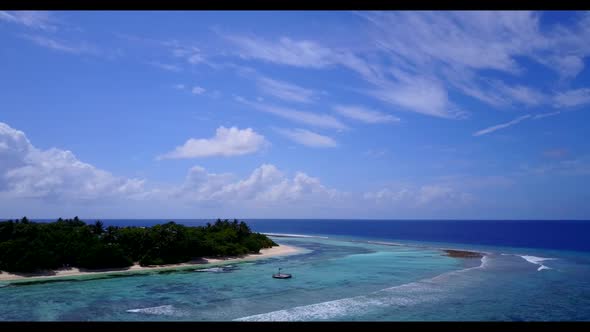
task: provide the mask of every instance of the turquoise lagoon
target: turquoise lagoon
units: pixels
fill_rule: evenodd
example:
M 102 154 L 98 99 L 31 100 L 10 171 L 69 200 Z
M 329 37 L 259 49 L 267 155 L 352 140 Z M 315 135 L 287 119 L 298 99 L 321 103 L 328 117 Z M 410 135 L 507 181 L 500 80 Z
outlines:
M 97 278 L 80 277 L 22 284 L 5 282 L 0 289 L 0 320 L 9 321 L 313 321 L 439 321 L 452 320 L 517 321 L 590 320 L 590 254 L 581 252 L 537 249 L 431 243 L 409 243 L 399 246 L 370 243 L 369 238 L 337 236 L 333 238 L 307 238 L 273 237 L 276 242 L 301 248 L 297 254 L 227 264 L 220 268 L 196 269 L 104 276 Z M 484 258 L 463 259 L 445 256 L 440 247 L 478 250 L 487 253 Z M 293 279 L 281 280 L 270 277 L 279 267 L 293 275 Z

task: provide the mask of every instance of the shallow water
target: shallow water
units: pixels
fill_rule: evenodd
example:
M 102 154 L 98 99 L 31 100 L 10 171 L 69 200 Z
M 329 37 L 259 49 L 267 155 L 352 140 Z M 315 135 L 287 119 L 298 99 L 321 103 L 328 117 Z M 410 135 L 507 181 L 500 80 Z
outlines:
M 475 248 L 490 253 L 483 259 L 469 259 L 451 258 L 435 248 L 438 244 L 425 244 L 428 248 L 408 246 L 393 246 L 329 239 L 275 237 L 278 243 L 298 246 L 304 249 L 300 254 L 232 264 L 224 269 L 212 268 L 204 272 L 188 271 L 78 281 L 74 280 L 0 288 L 0 320 L 81 321 L 214 320 L 394 320 L 590 320 L 590 256 L 586 253 L 486 246 Z M 294 275 L 292 279 L 281 280 L 270 277 L 280 268 Z M 465 245 L 454 245 L 465 250 Z M 364 242 L 369 239 L 355 238 Z

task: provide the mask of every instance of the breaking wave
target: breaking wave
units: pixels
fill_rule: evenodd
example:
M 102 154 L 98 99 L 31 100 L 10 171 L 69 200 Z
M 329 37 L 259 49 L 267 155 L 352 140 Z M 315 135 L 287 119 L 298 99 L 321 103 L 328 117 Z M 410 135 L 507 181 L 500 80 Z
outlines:
M 153 315 L 179 316 L 183 316 L 186 313 L 182 311 L 174 308 L 172 305 L 161 305 L 163 306 L 150 307 L 146 308 L 132 309 L 126 310 L 126 312 L 133 313 L 137 313 Z
M 528 255 L 517 255 L 522 258 L 528 262 L 539 266 L 540 267 L 536 270 L 538 271 L 551 269 L 551 268 L 543 264 L 544 261 L 550 260 L 554 260 L 557 258 L 547 258 L 534 256 Z
M 459 277 L 469 271 L 486 268 L 489 259 L 485 255 L 481 260 L 481 265 L 461 270 L 444 273 L 435 277 L 392 287 L 383 289 L 369 294 L 297 307 L 260 314 L 235 319 L 235 321 L 297 321 L 320 320 L 331 320 L 361 314 L 371 309 L 414 305 L 419 303 L 436 301 L 444 297 L 445 293 L 450 291 L 449 285 L 451 281 L 460 286 Z
M 268 236 L 281 237 L 301 238 L 313 238 L 328 239 L 328 237 L 320 236 L 305 235 L 299 234 L 294 234 L 276 233 L 261 233 Z

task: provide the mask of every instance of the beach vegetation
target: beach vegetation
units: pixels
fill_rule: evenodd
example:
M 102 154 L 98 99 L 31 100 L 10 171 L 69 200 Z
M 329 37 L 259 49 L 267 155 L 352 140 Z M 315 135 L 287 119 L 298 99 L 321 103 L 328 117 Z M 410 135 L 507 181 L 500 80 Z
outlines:
M 204 226 L 185 226 L 172 221 L 150 227 L 141 227 L 129 226 L 125 227 L 109 226 L 105 228 L 103 222 L 99 221 L 88 224 L 76 217 L 72 219 L 59 219 L 54 222 L 33 222 L 25 218 L 0 222 L 0 270 L 11 272 L 32 272 L 71 267 L 90 269 L 124 268 L 132 265 L 136 262 L 143 266 L 183 263 L 201 257 L 216 257 L 237 256 L 259 252 L 263 248 L 269 248 L 278 244 L 262 234 L 253 232 L 245 222 L 236 220 L 231 221 L 218 219 L 214 224 L 208 223 Z

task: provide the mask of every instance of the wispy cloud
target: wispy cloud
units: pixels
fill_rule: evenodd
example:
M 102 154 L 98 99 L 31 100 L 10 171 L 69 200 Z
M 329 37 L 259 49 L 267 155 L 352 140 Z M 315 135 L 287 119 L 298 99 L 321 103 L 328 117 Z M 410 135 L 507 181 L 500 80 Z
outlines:
M 239 48 L 238 52 L 241 57 L 248 59 L 256 59 L 277 64 L 293 66 L 303 68 L 319 69 L 337 66 L 341 66 L 357 73 L 374 87 L 366 93 L 387 103 L 393 104 L 404 109 L 428 115 L 449 118 L 455 116 L 443 85 L 427 77 L 398 72 L 395 79 L 386 79 L 381 66 L 370 64 L 360 57 L 347 50 L 337 50 L 325 47 L 314 41 L 304 40 L 297 41 L 283 36 L 277 41 L 270 41 L 258 38 L 241 36 L 226 36 L 226 38 L 235 43 Z
M 199 86 L 194 86 L 191 91 L 193 94 L 200 95 L 204 93 L 207 90 Z
M 188 140 L 182 145 L 175 148 L 175 150 L 160 156 L 156 159 L 178 159 L 197 158 L 217 156 L 222 156 L 226 157 L 244 155 L 254 153 L 262 149 L 269 144 L 264 137 L 250 128 L 242 129 L 235 127 L 227 128 L 222 126 L 217 129 L 214 137 L 198 139 L 192 138 Z
M 149 61 L 148 64 L 161 69 L 168 71 L 175 72 L 179 72 L 182 70 L 181 67 L 180 67 L 176 65 L 164 63 L 156 61 Z
M 533 88 L 522 85 L 516 85 L 510 86 L 500 81 L 496 81 L 492 84 L 492 88 L 497 94 L 498 92 L 500 98 L 504 98 L 506 104 L 513 103 L 517 103 L 522 104 L 528 106 L 536 106 L 544 103 L 548 98 L 543 94 Z
M 101 53 L 99 49 L 94 45 L 85 42 L 79 43 L 74 43 L 56 39 L 46 37 L 38 35 L 23 35 L 24 38 L 31 41 L 39 46 L 47 48 L 56 51 L 79 55 L 85 54 L 92 55 L 100 55 Z
M 336 48 L 320 41 L 283 37 L 268 39 L 253 36 L 227 35 L 223 36 L 237 47 L 236 53 L 244 59 L 254 59 L 270 63 L 310 69 L 325 69 L 339 66 L 353 71 L 372 86 L 364 91 L 369 95 L 399 109 L 442 118 L 463 118 L 468 113 L 456 104 L 449 89 L 475 98 L 494 107 L 535 107 L 552 103 L 551 93 L 541 91 L 526 83 L 500 79 L 505 77 L 522 78 L 527 75 L 526 68 L 521 59 L 526 58 L 554 70 L 563 78 L 573 78 L 583 69 L 585 57 L 590 55 L 590 48 L 586 42 L 590 36 L 590 15 L 580 15 L 581 19 L 568 27 L 554 24 L 541 29 L 542 13 L 529 11 L 485 12 L 362 12 L 356 14 L 366 19 L 368 40 L 365 46 L 354 49 Z M 559 98 L 553 103 L 557 107 L 571 105 L 575 101 L 565 102 Z
M 426 12 L 370 12 L 357 14 L 369 21 L 371 37 L 383 52 L 388 54 L 391 64 L 404 71 L 422 75 L 434 75 L 452 84 L 448 85 L 463 93 L 478 99 L 493 106 L 504 106 L 518 104 L 529 106 L 536 106 L 550 102 L 550 95 L 521 84 L 506 84 L 490 74 L 494 71 L 513 76 L 526 76 L 525 68 L 520 62 L 523 56 L 556 71 L 563 77 L 574 77 L 584 68 L 583 57 L 590 55 L 590 48 L 585 41 L 590 37 L 590 15 L 586 15 L 572 27 L 566 28 L 560 25 L 552 25 L 544 29 L 540 28 L 541 13 L 527 11 L 509 12 L 452 12 L 438 13 Z
M 314 91 L 302 87 L 294 84 L 269 78 L 267 77 L 261 76 L 257 79 L 258 87 L 265 93 L 283 100 L 302 103 L 312 103 L 315 95 Z
M 338 105 L 333 108 L 336 112 L 343 116 L 366 123 L 374 124 L 379 123 L 385 123 L 398 122 L 401 120 L 399 118 L 392 115 L 373 110 L 371 110 L 361 106 L 351 105 Z
M 324 148 L 337 147 L 338 145 L 336 141 L 332 137 L 324 136 L 319 134 L 308 130 L 302 129 L 284 129 L 276 128 L 275 130 L 284 136 L 295 142 L 309 147 L 320 148 Z
M 560 108 L 574 107 L 590 103 L 590 88 L 582 88 L 580 89 L 573 90 L 557 93 L 554 97 L 554 106 Z
M 306 68 L 324 68 L 335 64 L 332 51 L 328 48 L 322 46 L 315 42 L 306 40 L 296 41 L 286 37 L 281 37 L 278 42 L 268 41 L 260 38 L 234 35 L 232 36 L 225 36 L 225 38 L 234 43 L 239 49 L 238 51 L 240 56 L 247 59 L 258 59 L 268 62 Z
M 509 122 L 493 126 L 480 130 L 473 134 L 473 136 L 479 136 L 488 134 L 496 131 L 502 129 L 512 126 L 521 122 L 531 117 L 531 116 L 532 115 L 528 114 L 527 115 L 521 116 Z
M 174 87 L 172 88 L 179 90 L 184 90 L 186 86 L 183 84 L 176 84 L 172 86 Z
M 248 101 L 241 97 L 236 97 L 237 101 L 263 112 L 269 113 L 292 121 L 306 124 L 311 126 L 338 129 L 347 129 L 347 126 L 343 124 L 340 120 L 330 115 L 318 114 L 310 112 L 296 110 L 289 108 L 257 102 Z
M 31 28 L 43 30 L 54 31 L 57 29 L 56 25 L 57 21 L 53 15 L 49 12 L 43 11 L 0 11 L 0 21 L 18 24 Z
M 190 64 L 196 64 L 205 63 L 206 59 L 202 51 L 198 47 L 185 45 L 175 40 L 174 41 L 162 42 L 162 44 L 171 49 L 173 56 L 178 57 L 183 59 Z
M 541 119 L 543 118 L 557 115 L 561 113 L 561 111 L 557 111 L 553 112 L 549 112 L 538 114 L 533 117 L 534 120 Z

